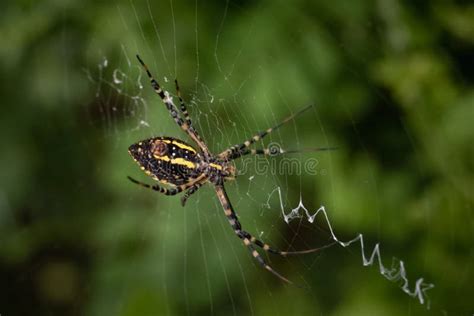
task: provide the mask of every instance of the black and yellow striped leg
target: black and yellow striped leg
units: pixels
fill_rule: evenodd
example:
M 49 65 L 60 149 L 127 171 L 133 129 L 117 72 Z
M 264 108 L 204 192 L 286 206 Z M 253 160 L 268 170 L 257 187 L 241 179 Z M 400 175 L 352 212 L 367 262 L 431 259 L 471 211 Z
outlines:
M 232 160 L 251 154 L 249 155 L 273 156 L 276 156 L 281 155 L 287 153 L 293 153 L 298 151 L 285 151 L 280 148 L 276 148 L 254 149 L 246 148 L 242 150 L 235 152 L 231 155 L 228 158 L 229 161 Z
M 328 147 L 310 148 L 306 148 L 299 150 L 285 150 L 275 146 L 276 147 L 260 149 L 255 149 L 245 148 L 244 150 L 233 153 L 232 155 L 228 157 L 228 161 L 233 160 L 250 154 L 251 155 L 273 156 L 277 156 L 285 154 L 302 153 L 307 152 L 328 151 L 337 149 L 337 147 Z
M 244 233 L 246 238 L 250 239 L 251 242 L 266 251 L 270 253 L 279 255 L 284 257 L 294 255 L 299 255 L 313 253 L 319 251 L 328 247 L 336 243 L 334 242 L 329 244 L 322 247 L 309 249 L 300 251 L 283 251 L 273 248 L 267 244 L 262 241 L 257 239 L 254 236 L 244 231 L 242 232 Z
M 181 203 L 183 207 L 185 206 L 186 202 L 190 196 L 196 192 L 204 183 L 197 183 L 191 187 L 186 191 L 184 195 L 181 199 Z
M 274 254 L 281 255 L 279 256 L 297 255 L 306 254 L 316 252 L 329 246 L 333 245 L 333 243 L 322 247 L 309 249 L 300 251 L 282 251 L 274 248 L 253 236 L 249 233 L 244 230 L 242 230 L 241 225 L 237 218 L 224 189 L 224 196 L 223 194 L 224 199 L 227 199 L 227 204 L 224 206 L 228 206 L 227 210 L 231 211 L 225 211 L 225 213 L 228 218 L 231 225 L 233 226 L 234 230 L 238 228 L 242 236 L 250 240 L 250 242 L 258 246 L 267 252 Z M 221 197 L 218 198 L 221 200 Z
M 176 124 L 194 140 L 199 146 L 205 154 L 205 155 L 209 156 L 209 151 L 207 146 L 202 140 L 192 126 L 186 122 L 179 116 L 177 108 L 173 102 L 172 98 L 169 96 L 168 92 L 164 91 L 159 84 L 154 78 L 146 65 L 138 55 L 136 55 L 138 60 L 145 70 L 150 80 L 153 90 L 159 95 Z
M 177 79 L 175 79 L 175 83 L 177 95 L 180 102 L 180 109 L 184 116 L 186 124 L 187 123 L 190 127 L 192 124 L 192 123 L 185 103 L 181 96 L 181 94 L 179 86 Z
M 128 175 L 128 179 L 134 183 L 146 188 L 154 190 L 159 192 L 165 195 L 175 195 L 183 191 L 184 189 L 182 186 L 170 189 L 165 188 L 158 185 L 150 185 L 139 181 L 129 176 Z
M 215 185 L 216 192 L 220 202 L 224 210 L 226 216 L 236 235 L 241 239 L 252 255 L 257 261 L 260 265 L 280 279 L 288 283 L 293 284 L 292 282 L 277 272 L 267 264 L 261 255 L 257 251 L 252 243 L 251 236 L 250 234 L 242 230 L 241 225 L 236 216 L 232 206 L 224 188 L 222 184 Z
M 190 131 L 195 134 L 196 139 L 198 139 L 200 143 L 203 143 L 202 139 L 197 131 L 198 130 L 195 130 L 187 109 L 187 107 L 183 99 L 182 98 L 180 88 L 177 79 L 175 79 L 175 83 L 176 91 L 178 98 L 180 102 L 180 110 L 181 112 L 184 116 L 185 123 L 189 126 Z
M 262 139 L 269 134 L 283 125 L 296 117 L 312 107 L 311 105 L 301 109 L 295 113 L 285 119 L 276 125 L 263 131 L 259 132 L 251 138 L 247 140 L 241 144 L 237 144 L 227 149 L 218 155 L 220 158 L 227 159 L 239 153 L 243 152 L 250 146 L 256 142 Z
M 157 191 L 166 195 L 175 195 L 188 189 L 193 187 L 194 186 L 199 183 L 205 183 L 205 181 L 207 181 L 206 175 L 202 174 L 191 182 L 184 184 L 181 185 L 171 189 L 168 189 L 155 184 L 156 185 L 150 185 L 139 181 L 129 176 L 128 175 L 128 179 L 134 183 L 144 187 L 147 188 Z

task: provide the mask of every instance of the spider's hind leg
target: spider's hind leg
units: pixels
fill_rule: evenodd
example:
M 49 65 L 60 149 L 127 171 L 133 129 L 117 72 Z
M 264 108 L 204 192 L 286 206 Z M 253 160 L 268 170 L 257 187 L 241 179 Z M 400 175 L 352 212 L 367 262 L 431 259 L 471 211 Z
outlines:
M 175 195 L 183 191 L 183 187 L 177 187 L 172 189 L 168 189 L 155 184 L 156 185 L 150 185 L 143 182 L 137 180 L 129 176 L 127 178 L 132 182 L 143 187 L 157 191 L 165 195 Z
M 181 192 L 194 187 L 202 181 L 205 177 L 205 175 L 201 175 L 192 182 L 180 185 L 174 188 L 168 189 L 160 186 L 156 184 L 155 185 L 151 185 L 137 180 L 129 176 L 128 177 L 129 180 L 134 183 L 143 187 L 154 190 L 166 195 L 175 195 Z M 197 189 L 193 190 L 196 191 Z

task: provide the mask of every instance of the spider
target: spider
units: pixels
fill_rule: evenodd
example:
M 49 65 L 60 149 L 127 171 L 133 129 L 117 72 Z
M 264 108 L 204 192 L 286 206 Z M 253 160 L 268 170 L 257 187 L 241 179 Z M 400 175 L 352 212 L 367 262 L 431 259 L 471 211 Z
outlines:
M 304 254 L 315 252 L 322 248 L 288 252 L 276 249 L 256 238 L 242 228 L 227 194 L 224 185 L 226 181 L 236 179 L 236 170 L 231 161 L 249 154 L 272 156 L 296 151 L 291 151 L 263 149 L 250 149 L 251 145 L 257 142 L 284 124 L 291 120 L 311 107 L 307 106 L 274 126 L 256 134 L 242 143 L 233 146 L 216 155 L 212 154 L 192 123 L 185 104 L 182 98 L 177 80 L 175 80 L 176 90 L 180 105 L 179 113 L 177 108 L 168 92 L 164 90 L 154 78 L 141 58 L 137 55 L 138 60 L 148 75 L 153 89 L 159 95 L 176 124 L 198 145 L 199 151 L 182 140 L 166 136 L 150 138 L 131 145 L 128 150 L 130 154 L 144 172 L 158 182 L 169 185 L 169 189 L 157 184 L 150 185 L 128 177 L 134 183 L 159 192 L 165 195 L 174 195 L 185 191 L 180 203 L 184 206 L 189 197 L 198 191 L 201 186 L 207 183 L 213 185 L 218 198 L 231 227 L 260 265 L 280 279 L 288 283 L 293 283 L 272 268 L 267 263 L 255 248 L 257 246 L 270 253 L 282 256 Z M 326 150 L 331 148 L 317 148 L 313 150 Z

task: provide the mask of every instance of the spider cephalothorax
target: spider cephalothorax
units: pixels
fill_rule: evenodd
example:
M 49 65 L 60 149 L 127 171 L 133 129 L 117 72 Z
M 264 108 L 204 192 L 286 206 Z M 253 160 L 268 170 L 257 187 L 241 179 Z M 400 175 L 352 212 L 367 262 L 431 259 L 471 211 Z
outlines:
M 153 77 L 144 63 L 137 54 L 139 61 L 145 70 L 155 91 L 161 98 L 175 122 L 198 146 L 199 151 L 184 141 L 170 137 L 156 137 L 144 140 L 129 146 L 129 152 L 144 172 L 155 180 L 170 187 L 168 189 L 157 184 L 151 185 L 141 182 L 129 177 L 132 182 L 167 195 L 174 195 L 186 191 L 181 200 L 183 206 L 191 195 L 206 183 L 212 184 L 226 216 L 236 235 L 240 238 L 256 260 L 266 269 L 284 281 L 291 283 L 288 279 L 282 276 L 268 265 L 254 247 L 257 246 L 268 252 L 284 256 L 288 255 L 315 252 L 320 248 L 302 251 L 286 252 L 275 249 L 254 237 L 243 229 L 235 213 L 224 187 L 225 181 L 235 179 L 236 171 L 232 161 L 246 155 L 262 155 L 273 156 L 296 151 L 292 151 L 261 149 L 250 149 L 251 146 L 273 131 L 303 112 L 307 110 L 312 106 L 306 107 L 292 115 L 273 127 L 258 133 L 241 144 L 234 145 L 217 155 L 213 155 L 194 127 L 187 111 L 186 105 L 181 97 L 178 84 L 175 79 L 177 93 L 180 103 L 179 112 L 168 92 L 164 91 Z M 330 148 L 315 148 L 310 151 L 326 150 Z

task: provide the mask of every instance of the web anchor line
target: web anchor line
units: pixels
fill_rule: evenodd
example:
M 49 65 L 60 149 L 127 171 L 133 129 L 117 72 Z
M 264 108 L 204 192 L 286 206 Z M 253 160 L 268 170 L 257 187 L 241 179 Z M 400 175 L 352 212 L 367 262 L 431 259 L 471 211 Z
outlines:
M 383 264 L 380 249 L 380 244 L 376 243 L 369 258 L 366 257 L 365 250 L 365 246 L 363 234 L 359 233 L 356 237 L 348 241 L 342 241 L 338 239 L 334 233 L 333 229 L 324 206 L 322 206 L 311 215 L 309 211 L 304 205 L 301 196 L 298 206 L 294 208 L 287 214 L 285 213 L 281 191 L 280 187 L 276 187 L 270 194 L 266 204 L 268 207 L 270 199 L 275 192 L 277 192 L 279 198 L 281 211 L 284 219 L 287 224 L 292 220 L 296 218 L 307 217 L 308 222 L 313 223 L 319 213 L 323 214 L 328 226 L 332 239 L 341 246 L 345 248 L 358 241 L 360 242 L 362 260 L 363 266 L 372 266 L 375 261 L 378 263 L 379 271 L 386 279 L 392 282 L 402 281 L 401 289 L 408 295 L 413 298 L 417 298 L 420 304 L 425 304 L 425 301 L 428 309 L 430 308 L 430 302 L 426 292 L 434 287 L 434 284 L 425 282 L 423 277 L 416 280 L 414 289 L 410 291 L 409 281 L 406 274 L 406 272 L 404 261 L 393 258 L 391 268 L 386 268 Z M 301 214 L 300 210 L 304 210 L 304 214 Z

